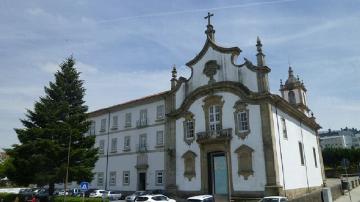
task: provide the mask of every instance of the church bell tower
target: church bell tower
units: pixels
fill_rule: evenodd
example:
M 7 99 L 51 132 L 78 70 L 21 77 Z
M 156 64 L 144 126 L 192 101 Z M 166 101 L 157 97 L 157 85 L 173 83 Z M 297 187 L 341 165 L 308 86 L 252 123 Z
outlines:
M 283 98 L 296 108 L 301 111 L 308 116 L 309 116 L 309 112 L 310 110 L 307 105 L 306 96 L 306 91 L 307 91 L 303 82 L 301 81 L 300 81 L 299 77 L 295 78 L 293 71 L 291 66 L 289 66 L 288 75 L 288 77 L 284 85 L 281 80 L 280 83 L 280 90 L 282 97 Z

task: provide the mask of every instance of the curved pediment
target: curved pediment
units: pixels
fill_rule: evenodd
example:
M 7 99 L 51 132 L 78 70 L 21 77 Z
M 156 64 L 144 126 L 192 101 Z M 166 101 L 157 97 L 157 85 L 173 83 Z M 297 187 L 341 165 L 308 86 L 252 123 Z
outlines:
M 239 55 L 241 51 L 241 49 L 237 47 L 229 47 L 231 48 L 222 47 L 218 45 L 208 37 L 202 49 L 193 59 L 186 63 L 187 67 L 191 67 L 195 64 L 200 60 L 201 60 L 211 46 L 214 50 L 221 52 L 222 53 L 230 53 L 234 55 Z

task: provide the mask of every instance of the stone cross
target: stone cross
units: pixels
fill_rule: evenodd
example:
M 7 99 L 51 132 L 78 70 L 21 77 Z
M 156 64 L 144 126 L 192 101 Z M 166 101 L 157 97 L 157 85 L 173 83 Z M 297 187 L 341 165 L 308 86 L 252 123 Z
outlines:
M 215 15 L 213 13 L 212 15 L 209 11 L 208 14 L 205 18 L 204 16 L 204 19 L 208 19 L 208 25 L 210 25 L 210 18 Z

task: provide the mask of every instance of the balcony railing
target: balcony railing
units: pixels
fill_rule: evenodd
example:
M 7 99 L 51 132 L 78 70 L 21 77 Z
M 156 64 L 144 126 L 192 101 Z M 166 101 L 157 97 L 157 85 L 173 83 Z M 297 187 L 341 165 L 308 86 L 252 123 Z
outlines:
M 197 135 L 197 141 L 215 140 L 216 139 L 231 139 L 232 137 L 232 128 L 228 128 L 226 129 L 222 129 L 217 131 L 199 132 L 195 135 Z
M 137 157 L 137 163 L 135 167 L 138 169 L 144 169 L 148 168 L 148 155 L 145 153 L 141 153 L 143 154 L 138 154 Z
M 140 144 L 136 145 L 136 151 L 140 153 L 143 153 L 148 151 L 147 146 L 146 144 Z
M 148 125 L 147 120 L 148 119 L 141 119 L 137 121 L 136 124 L 137 128 L 147 127 L 146 126 Z

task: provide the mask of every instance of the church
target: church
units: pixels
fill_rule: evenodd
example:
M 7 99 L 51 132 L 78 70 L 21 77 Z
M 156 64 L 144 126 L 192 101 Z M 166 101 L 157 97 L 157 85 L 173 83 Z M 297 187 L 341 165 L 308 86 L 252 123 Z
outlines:
M 222 47 L 215 40 L 215 30 L 209 18 L 213 15 L 208 14 L 205 43 L 200 52 L 186 64 L 191 70 L 190 78 L 178 77 L 176 67 L 173 67 L 168 91 L 163 92 L 94 111 L 89 113 L 89 118 L 92 123 L 88 135 L 96 135 L 96 145 L 99 149 L 99 159 L 94 169 L 94 179 L 91 183 L 91 188 L 95 188 L 128 192 L 139 190 L 162 190 L 182 198 L 203 194 L 210 194 L 220 201 L 249 199 L 272 195 L 282 195 L 291 199 L 322 187 L 325 179 L 318 133 L 319 126 L 308 106 L 305 85 L 299 78 L 294 76 L 293 68 L 289 67 L 287 80 L 280 84 L 280 95 L 274 94 L 270 91 L 268 79 L 271 69 L 266 64 L 261 40 L 257 37 L 256 48 L 256 63 L 244 58 L 243 64 L 236 64 L 242 50 L 237 47 Z

